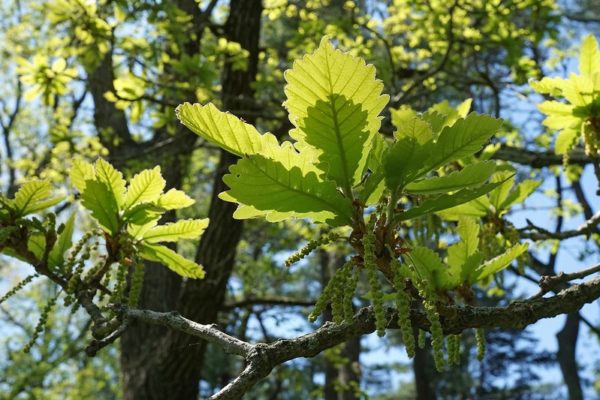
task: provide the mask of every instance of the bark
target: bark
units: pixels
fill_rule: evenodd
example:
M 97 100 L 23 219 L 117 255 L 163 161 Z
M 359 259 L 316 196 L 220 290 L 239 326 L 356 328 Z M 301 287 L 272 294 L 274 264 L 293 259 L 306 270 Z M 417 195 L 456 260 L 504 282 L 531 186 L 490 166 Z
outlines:
M 576 360 L 576 347 L 579 331 L 580 319 L 578 313 L 568 314 L 563 329 L 557 334 L 558 346 L 557 359 L 561 369 L 566 386 L 567 386 L 570 400 L 579 400 L 583 399 L 583 394 L 581 386 L 580 378 L 578 374 L 578 366 Z

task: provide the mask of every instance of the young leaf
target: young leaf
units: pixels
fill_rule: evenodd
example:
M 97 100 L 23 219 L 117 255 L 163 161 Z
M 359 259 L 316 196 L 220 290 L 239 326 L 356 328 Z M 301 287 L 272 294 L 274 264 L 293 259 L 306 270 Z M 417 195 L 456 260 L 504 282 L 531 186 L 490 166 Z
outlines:
M 442 262 L 439 256 L 432 250 L 426 247 L 420 246 L 415 246 L 409 253 L 408 259 L 411 260 L 420 278 L 432 283 L 434 287 L 439 288 L 443 287 L 447 274 L 447 267 Z
M 176 273 L 184 277 L 196 279 L 200 279 L 204 278 L 205 273 L 202 266 L 180 255 L 176 252 L 165 246 L 152 244 L 143 244 L 140 248 L 140 256 L 147 260 L 161 263 Z
M 502 121 L 489 116 L 471 113 L 464 119 L 457 120 L 452 126 L 448 126 L 443 129 L 440 134 L 431 153 L 431 157 L 427 161 L 424 169 L 430 171 L 454 161 L 474 154 L 481 149 L 484 144 L 488 141 L 493 134 L 497 132 L 501 125 Z
M 66 253 L 72 245 L 72 238 L 74 230 L 75 213 L 72 213 L 69 218 L 66 222 L 63 230 L 59 236 L 55 245 L 52 249 L 48 257 L 48 263 L 50 267 L 61 267 L 64 262 Z
M 436 212 L 462 204 L 477 198 L 489 192 L 499 186 L 502 182 L 497 183 L 491 183 L 485 184 L 475 189 L 464 189 L 452 194 L 444 194 L 435 198 L 426 200 L 421 204 L 406 211 L 398 215 L 398 219 L 401 221 L 411 219 L 423 215 Z
M 468 165 L 460 171 L 457 171 L 445 176 L 426 179 L 408 184 L 406 187 L 407 192 L 426 195 L 451 192 L 456 190 L 478 186 L 484 183 L 492 174 L 495 170 L 495 162 L 490 161 L 480 162 Z
M 42 180 L 35 179 L 23 184 L 16 193 L 13 202 L 13 207 L 19 216 L 23 216 L 43 210 L 57 204 L 62 199 L 59 197 L 51 198 L 52 191 L 52 187 L 50 183 Z
M 401 190 L 404 186 L 420 176 L 422 161 L 430 156 L 432 141 L 422 145 L 412 138 L 405 137 L 394 143 L 384 155 L 383 162 L 383 167 L 385 175 L 385 181 L 388 188 L 394 192 Z
M 94 166 L 86 161 L 78 159 L 75 159 L 70 170 L 69 175 L 73 184 L 79 193 L 83 193 L 85 189 L 86 181 L 95 179 L 95 171 Z
M 188 196 L 182 191 L 175 189 L 171 189 L 165 193 L 166 194 L 161 195 L 156 203 L 157 206 L 162 208 L 166 210 L 171 210 L 189 207 L 196 202 Z
M 119 210 L 118 206 L 112 192 L 106 184 L 97 181 L 90 180 L 86 181 L 85 189 L 81 196 L 82 203 L 84 207 L 90 210 L 91 214 L 108 233 L 113 234 L 119 230 L 118 214 Z
M 526 242 L 521 244 L 516 244 L 504 253 L 486 262 L 474 271 L 474 273 L 471 277 L 471 284 L 480 281 L 493 274 L 507 267 L 514 260 L 528 249 L 528 245 Z
M 197 220 L 180 220 L 174 223 L 158 226 L 151 229 L 144 234 L 143 239 L 146 243 L 171 242 L 175 242 L 180 239 L 196 239 L 201 235 L 208 225 L 208 219 L 204 219 L 200 220 L 196 219 Z
M 124 200 L 123 208 L 128 209 L 139 204 L 157 201 L 162 193 L 166 183 L 162 177 L 160 171 L 160 167 L 154 167 L 156 168 L 144 170 L 133 177 L 131 181 Z
M 230 167 L 230 173 L 223 178 L 224 182 L 230 187 L 229 191 L 221 193 L 219 197 L 225 201 L 236 202 L 240 205 L 234 214 L 235 218 L 244 219 L 263 215 L 270 221 L 277 221 L 293 217 L 300 218 L 310 218 L 317 222 L 323 222 L 329 220 L 335 224 L 351 224 L 352 207 L 351 202 L 337 191 L 336 187 L 331 181 L 320 181 L 314 172 L 307 173 L 297 166 L 288 168 L 280 162 L 257 155 L 239 160 L 237 164 Z
M 121 172 L 115 169 L 112 165 L 100 157 L 95 164 L 95 175 L 97 180 L 105 184 L 111 192 L 118 206 L 121 207 L 123 203 L 126 190 L 126 183 Z
M 580 73 L 584 76 L 592 77 L 596 73 L 600 73 L 600 52 L 598 48 L 598 43 L 593 35 L 587 35 L 584 40 L 582 44 L 580 56 L 579 61 L 579 69 Z
M 508 210 L 512 205 L 521 203 L 535 191 L 540 185 L 543 181 L 525 180 L 516 186 L 517 187 L 508 195 L 504 201 L 500 206 L 500 209 L 504 210 Z
M 308 145 L 319 150 L 319 168 L 326 172 L 327 176 L 347 191 L 360 182 L 369 151 L 369 145 L 374 134 L 379 130 L 381 118 L 379 115 L 389 100 L 389 96 L 381 95 L 383 83 L 375 79 L 375 68 L 371 65 L 366 65 L 363 60 L 335 49 L 327 39 L 323 39 L 318 49 L 313 53 L 294 63 L 293 67 L 285 73 L 286 84 L 285 89 L 287 99 L 283 105 L 288 109 L 290 122 L 297 128 L 289 134 L 300 143 L 300 149 Z
M 262 135 L 257 131 L 255 127 L 244 122 L 230 113 L 220 111 L 212 104 L 204 105 L 185 103 L 177 107 L 176 112 L 177 118 L 187 127 L 199 136 L 231 153 L 241 157 L 245 155 L 262 154 L 264 147 L 277 145 L 277 141 L 275 137 L 269 133 Z

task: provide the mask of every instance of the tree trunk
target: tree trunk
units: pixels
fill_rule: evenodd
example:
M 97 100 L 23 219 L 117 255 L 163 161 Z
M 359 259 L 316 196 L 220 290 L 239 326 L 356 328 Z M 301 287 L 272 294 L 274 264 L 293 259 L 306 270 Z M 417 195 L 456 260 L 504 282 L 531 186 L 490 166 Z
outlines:
M 569 395 L 569 400 L 582 400 L 583 396 L 576 358 L 576 347 L 579 331 L 580 319 L 578 313 L 568 314 L 563 329 L 557 334 L 558 346 L 557 357 Z
M 144 283 L 141 306 L 158 311 L 179 310 L 186 317 L 201 323 L 213 323 L 223 302 L 227 283 L 234 265 L 236 248 L 242 233 L 242 222 L 231 218 L 236 205 L 221 201 L 216 195 L 227 189 L 221 179 L 229 167 L 237 158 L 223 151 L 216 170 L 209 212 L 210 223 L 201 240 L 196 257 L 206 270 L 206 278 L 202 280 L 189 280 L 182 284 L 180 279 L 163 267 L 154 268 L 152 275 Z M 122 339 L 122 365 L 124 380 L 124 397 L 128 400 L 164 399 L 177 400 L 197 400 L 205 343 L 193 337 L 157 327 L 144 326 L 131 327 Z M 257 72 L 260 23 L 262 4 L 261 0 L 231 0 L 230 13 L 225 28 L 228 39 L 237 42 L 249 52 L 247 70 L 234 70 L 229 63 L 225 67 L 222 82 L 222 96 L 224 108 L 232 110 L 248 109 L 248 105 L 254 94 L 252 87 Z M 252 118 L 243 116 L 246 121 L 253 122 Z

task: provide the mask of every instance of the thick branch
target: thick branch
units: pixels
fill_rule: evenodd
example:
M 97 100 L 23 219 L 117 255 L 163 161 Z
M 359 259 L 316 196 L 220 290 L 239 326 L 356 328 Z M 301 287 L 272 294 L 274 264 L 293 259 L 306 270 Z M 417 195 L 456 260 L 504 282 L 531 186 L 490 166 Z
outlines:
M 531 166 L 533 168 L 539 168 L 558 165 L 562 165 L 563 159 L 561 155 L 557 155 L 552 152 L 538 151 L 534 151 L 508 146 L 503 146 L 491 157 L 494 159 L 514 162 L 518 164 Z M 576 149 L 569 154 L 569 164 L 583 166 L 592 163 L 591 157 L 586 156 L 582 149 Z
M 207 340 L 222 346 L 226 352 L 244 356 L 247 364 L 244 371 L 211 399 L 239 399 L 255 384 L 270 373 L 273 368 L 287 361 L 302 357 L 313 357 L 325 350 L 356 336 L 370 333 L 375 330 L 375 322 L 373 310 L 369 307 L 359 310 L 351 322 L 339 324 L 327 323 L 312 333 L 292 339 L 281 340 L 268 344 L 261 343 L 253 345 L 232 337 L 216 329 L 214 325 L 202 325 L 186 319 L 175 313 L 161 313 L 144 310 L 122 310 L 126 317 L 156 324 L 160 324 Z M 562 314 L 570 314 L 580 309 L 584 304 L 592 302 L 600 297 L 600 276 L 589 281 L 566 288 L 554 296 L 545 298 L 536 296 L 522 301 L 516 301 L 505 307 L 442 306 L 439 310 L 443 327 L 446 334 L 455 334 L 469 328 L 486 328 L 521 329 L 543 318 L 549 318 Z M 429 329 L 429 322 L 421 309 L 413 309 L 411 317 L 414 326 L 423 329 Z M 388 309 L 389 328 L 394 329 L 398 327 L 395 310 Z

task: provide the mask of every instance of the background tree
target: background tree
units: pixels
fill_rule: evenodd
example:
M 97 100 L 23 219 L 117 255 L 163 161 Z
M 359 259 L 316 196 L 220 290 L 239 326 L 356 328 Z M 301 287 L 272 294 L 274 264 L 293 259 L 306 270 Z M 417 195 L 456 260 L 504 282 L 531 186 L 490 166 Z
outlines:
M 175 120 L 174 107 L 183 102 L 210 102 L 283 139 L 292 127 L 282 107 L 284 72 L 297 59 L 315 49 L 323 35 L 328 33 L 338 46 L 373 63 L 391 99 L 386 121 L 402 121 L 408 106 L 421 111 L 445 99 L 455 104 L 472 97 L 474 110 L 508 118 L 514 125 L 495 139 L 500 148 L 492 157 L 519 165 L 519 180 L 529 176 L 549 182 L 557 215 L 556 226 L 540 229 L 514 217 L 523 237 L 541 240 L 529 261 L 507 273 L 534 279 L 563 270 L 558 257 L 570 218 L 594 222 L 598 204 L 590 187 L 589 169 L 594 160 L 576 148 L 570 155 L 570 167 L 561 175 L 562 156 L 553 155 L 551 135 L 541 133 L 539 114 L 522 96 L 534 97 L 525 84 L 529 78 L 539 79 L 567 64 L 562 53 L 550 51 L 558 44 L 560 30 L 574 20 L 583 21 L 579 8 L 559 8 L 551 1 L 480 2 L 476 1 L 437 2 L 412 0 L 387 2 L 305 1 L 178 1 L 174 2 L 56 0 L 45 2 L 5 2 L 2 6 L 3 85 L 9 95 L 2 100 L 3 168 L 4 193 L 14 195 L 19 183 L 34 175 L 51 179 L 57 188 L 68 188 L 67 174 L 73 159 L 93 159 L 102 154 L 128 175 L 160 164 L 168 187 L 184 188 L 198 200 L 192 211 L 173 212 L 166 218 L 209 216 L 212 222 L 199 243 L 180 245 L 180 250 L 200 262 L 206 270 L 207 280 L 185 281 L 165 268 L 147 268 L 139 307 L 159 311 L 179 310 L 187 318 L 202 323 L 222 322 L 225 330 L 243 339 L 256 337 L 268 342 L 281 335 L 275 322 L 304 331 L 310 328 L 296 317 L 275 311 L 280 307 L 302 317 L 321 291 L 317 283 L 344 253 L 333 248 L 290 271 L 281 271 L 282 254 L 297 249 L 300 237 L 307 240 L 318 234 L 301 221 L 270 226 L 256 220 L 243 224 L 231 217 L 236 206 L 219 200 L 216 195 L 227 189 L 221 178 L 237 158 L 192 134 Z M 122 336 L 120 354 L 124 398 L 197 398 L 200 380 L 211 393 L 237 374 L 240 364 L 207 348 L 205 342 L 169 329 L 133 322 Z M 351 376 L 345 388 L 335 387 L 351 399 L 365 375 L 357 366 L 359 344 L 353 339 L 340 354 L 327 354 L 322 361 L 287 364 L 256 389 L 256 396 L 295 398 L 281 391 L 293 381 L 306 396 L 322 396 L 312 377 L 325 373 L 324 398 L 334 398 L 333 383 L 338 377 Z M 569 316 L 558 338 L 559 350 L 557 354 L 571 398 L 583 398 L 581 377 L 577 373 L 575 351 L 581 322 L 597 333 L 594 322 L 576 313 Z M 436 377 L 443 383 L 429 388 L 416 370 L 418 396 L 444 395 L 445 376 Z M 423 238 L 425 224 L 441 224 L 433 229 L 441 239 L 452 228 L 433 220 L 416 222 L 410 235 Z M 578 247 L 589 265 L 598 249 L 595 240 L 581 241 Z M 108 370 L 116 372 L 112 349 L 103 354 Z M 385 121 L 381 130 L 391 137 L 394 127 Z M 55 385 L 35 380 L 26 387 Z M 597 235 L 595 223 L 582 233 Z M 524 109 L 536 124 L 516 113 Z M 443 114 L 448 106 L 443 104 L 432 110 Z M 365 299 L 356 299 L 356 306 L 369 304 Z M 498 234 L 514 234 L 509 226 Z M 71 208 L 71 197 L 60 208 Z

